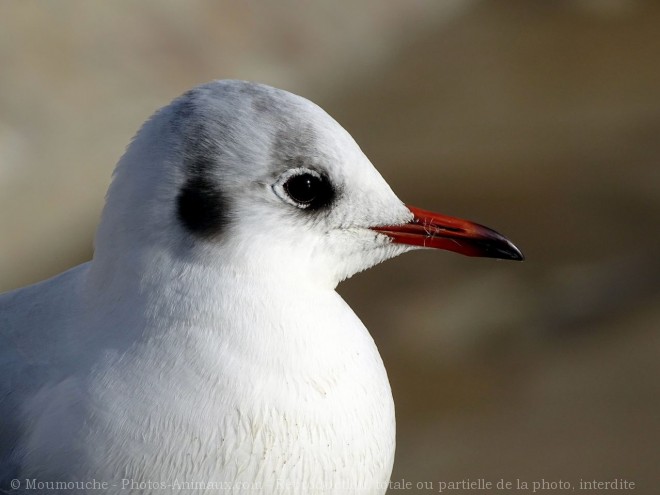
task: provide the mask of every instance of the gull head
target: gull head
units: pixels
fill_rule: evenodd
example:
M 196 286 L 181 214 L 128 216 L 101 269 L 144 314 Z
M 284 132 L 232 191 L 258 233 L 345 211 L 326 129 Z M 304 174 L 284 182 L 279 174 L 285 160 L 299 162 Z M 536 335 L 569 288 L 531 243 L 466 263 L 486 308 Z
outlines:
M 446 249 L 469 255 L 522 260 L 522 255 L 506 238 L 478 224 L 406 206 L 397 197 L 346 130 L 317 105 L 291 93 L 260 84 L 231 80 L 210 82 L 190 90 L 159 111 L 143 125 L 117 166 L 95 242 L 95 262 L 115 271 L 128 264 L 137 273 L 154 262 L 200 264 L 211 270 L 228 270 L 297 283 L 333 287 L 343 279 L 408 250 L 427 247 Z

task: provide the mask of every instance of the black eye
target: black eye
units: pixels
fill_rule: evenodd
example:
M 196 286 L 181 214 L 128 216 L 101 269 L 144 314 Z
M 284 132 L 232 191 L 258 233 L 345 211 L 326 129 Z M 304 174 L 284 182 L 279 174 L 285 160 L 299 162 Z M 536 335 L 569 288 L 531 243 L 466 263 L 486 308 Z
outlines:
M 290 198 L 301 205 L 311 205 L 322 192 L 323 180 L 319 177 L 306 173 L 293 176 L 286 181 L 283 186 Z
M 302 168 L 290 169 L 282 174 L 277 182 L 272 186 L 274 193 L 287 203 L 310 212 L 314 211 L 327 207 L 332 204 L 336 196 L 334 187 L 326 175 L 313 170 Z

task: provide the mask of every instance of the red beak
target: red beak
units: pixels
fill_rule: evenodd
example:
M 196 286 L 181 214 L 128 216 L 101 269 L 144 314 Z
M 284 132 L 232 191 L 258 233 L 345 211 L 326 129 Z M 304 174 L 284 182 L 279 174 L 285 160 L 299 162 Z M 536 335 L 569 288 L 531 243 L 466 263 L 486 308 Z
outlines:
M 490 228 L 468 221 L 408 206 L 414 217 L 410 222 L 402 225 L 373 227 L 374 230 L 388 236 L 396 243 L 453 251 L 467 256 L 486 257 L 522 261 L 524 257 L 521 251 L 506 238 Z

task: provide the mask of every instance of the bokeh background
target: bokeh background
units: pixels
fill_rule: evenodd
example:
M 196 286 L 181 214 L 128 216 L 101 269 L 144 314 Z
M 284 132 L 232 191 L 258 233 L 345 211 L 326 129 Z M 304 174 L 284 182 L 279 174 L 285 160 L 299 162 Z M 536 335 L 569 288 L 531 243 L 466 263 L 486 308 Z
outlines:
M 470 479 L 570 481 L 579 493 L 579 479 L 609 481 L 619 477 L 636 483 L 635 494 L 656 494 L 660 485 L 660 2 L 637 0 L 442 0 L 282 1 L 94 2 L 62 0 L 57 2 L 4 1 L 0 5 L 0 290 L 9 290 L 50 276 L 91 257 L 93 235 L 114 164 L 144 118 L 192 85 L 218 78 L 241 78 L 269 83 L 303 95 L 320 104 L 344 125 L 405 202 L 489 224 L 509 236 L 528 256 L 524 264 L 465 258 L 450 253 L 418 252 L 401 257 L 344 282 L 339 289 L 372 332 L 388 369 L 397 406 L 398 446 L 393 481 L 434 482 L 434 493 L 438 482 Z

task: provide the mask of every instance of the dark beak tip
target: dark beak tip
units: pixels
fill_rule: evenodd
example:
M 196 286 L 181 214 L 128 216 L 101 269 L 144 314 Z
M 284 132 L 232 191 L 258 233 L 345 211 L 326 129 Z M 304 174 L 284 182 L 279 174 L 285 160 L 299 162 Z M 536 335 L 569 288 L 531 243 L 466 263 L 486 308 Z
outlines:
M 512 261 L 524 261 L 525 257 L 521 250 L 514 245 L 508 238 L 496 231 L 478 224 L 480 236 L 472 239 L 472 243 L 476 247 L 477 251 L 482 250 L 477 256 L 489 257 L 497 259 Z
M 509 259 L 513 261 L 517 261 L 521 262 L 525 261 L 525 257 L 524 255 L 519 249 L 515 248 L 515 249 L 511 251 L 511 256 L 507 259 Z
M 498 251 L 496 257 L 500 259 L 520 262 L 525 261 L 525 257 L 521 250 L 517 248 L 514 244 L 504 238 L 505 246 L 497 250 Z

